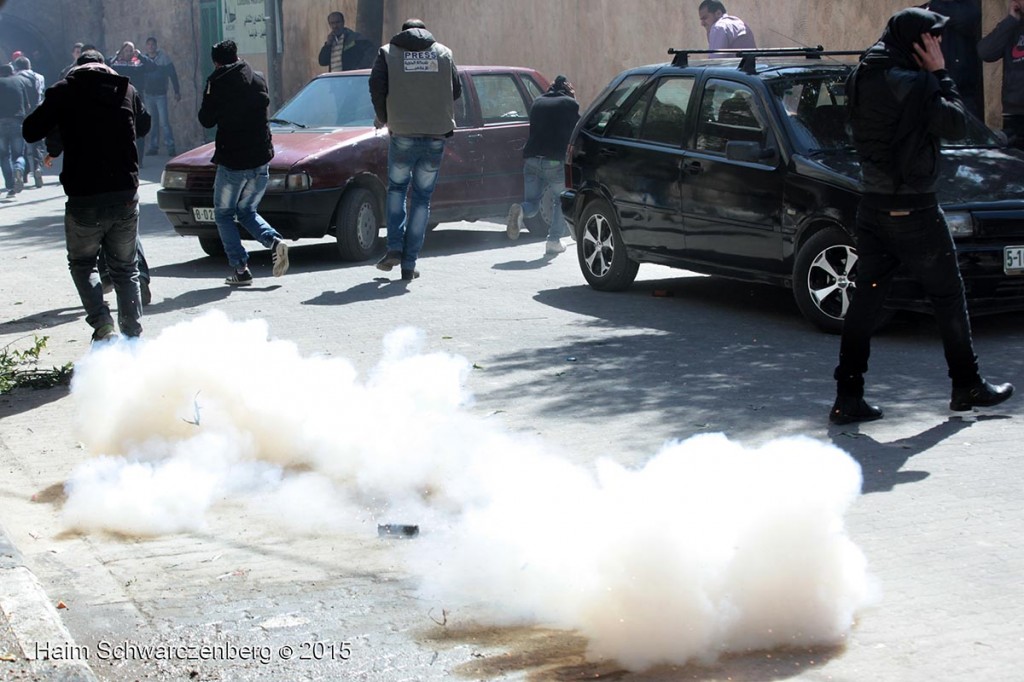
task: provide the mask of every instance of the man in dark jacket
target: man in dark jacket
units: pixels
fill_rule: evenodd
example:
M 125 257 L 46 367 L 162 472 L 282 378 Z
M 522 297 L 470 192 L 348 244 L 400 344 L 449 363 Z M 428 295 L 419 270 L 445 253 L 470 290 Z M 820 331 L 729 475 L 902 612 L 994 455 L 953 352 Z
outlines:
M 343 13 L 335 11 L 328 14 L 328 20 L 330 31 L 318 55 L 318 62 L 320 66 L 326 66 L 330 72 L 368 68 L 373 64 L 375 43 L 360 34 L 345 27 L 345 18 Z
M 941 139 L 958 140 L 967 133 L 964 106 L 945 68 L 940 39 L 947 18 L 926 10 L 911 8 L 896 13 L 889 21 L 880 41 L 870 48 L 846 83 L 854 144 L 860 160 L 863 191 L 854 230 L 859 258 L 856 291 L 845 319 L 835 377 L 838 394 L 829 421 L 839 424 L 880 419 L 883 411 L 863 400 L 864 374 L 867 370 L 871 335 L 897 269 L 902 268 L 916 279 L 931 300 L 942 340 L 952 388 L 950 408 L 956 412 L 997 405 L 1012 395 L 1012 384 L 994 386 L 980 376 L 954 244 L 935 194 Z
M 157 46 L 157 38 L 149 37 L 146 42 L 146 56 L 151 59 L 156 67 L 144 77 L 142 91 L 144 101 L 154 120 L 154 130 L 148 145 L 147 155 L 158 155 L 160 138 L 162 138 L 168 156 L 176 156 L 176 151 L 173 133 L 170 123 L 168 103 L 168 84 L 173 88 L 175 101 L 180 103 L 180 84 L 174 63 L 166 53 Z
M 242 244 L 236 221 L 254 238 L 272 251 L 273 275 L 277 277 L 284 275 L 289 266 L 288 249 L 281 236 L 257 212 L 258 205 L 265 192 L 269 179 L 269 163 L 274 154 L 268 119 L 269 94 L 265 80 L 244 61 L 238 58 L 236 44 L 229 39 L 212 46 L 211 55 L 215 68 L 207 80 L 198 119 L 205 128 L 217 127 L 213 163 L 217 165 L 214 187 L 215 220 L 232 272 L 224 283 L 234 286 L 248 286 L 254 279 L 247 266 L 248 254 Z
M 69 268 L 87 315 L 86 321 L 93 329 L 93 341 L 103 341 L 115 336 L 111 313 L 105 301 L 96 265 L 99 251 L 103 247 L 117 300 L 119 329 L 127 337 L 138 337 L 142 331 L 140 321 L 142 310 L 136 252 L 138 229 L 138 158 L 135 138 L 147 132 L 151 122 L 139 95 L 129 81 L 106 65 L 101 53 L 90 50 L 82 53 L 75 68 L 65 78 L 48 89 L 42 104 L 24 120 L 23 134 L 26 141 L 35 142 L 47 137 L 47 149 L 63 148 L 64 161 L 60 179 L 68 199 L 65 212 L 65 229 Z
M 513 204 L 509 212 L 507 230 L 508 237 L 515 240 L 524 226 L 524 218 L 531 218 L 540 213 L 543 217 L 542 202 L 551 220 L 547 236 L 546 255 L 556 255 L 566 250 L 560 239 L 569 233 L 560 206 L 559 194 L 564 184 L 564 161 L 571 134 L 579 118 L 579 108 L 572 85 L 563 75 L 558 75 L 546 93 L 534 100 L 529 113 L 530 126 L 528 140 L 524 148 L 524 200 L 522 204 Z
M 7 191 L 7 198 L 13 198 L 24 188 L 25 156 L 25 145 L 21 135 L 22 122 L 31 109 L 31 100 L 27 80 L 15 74 L 10 64 L 0 65 L 0 166 Z
M 985 62 L 1002 61 L 1003 67 L 1001 93 L 1003 129 L 1012 145 L 1019 148 L 1024 148 L 1024 0 L 1010 0 L 1008 14 L 978 43 L 978 53 Z
M 375 267 L 387 272 L 400 264 L 402 280 L 409 281 L 420 276 L 415 267 L 429 221 L 430 200 L 436 184 L 444 151 L 444 140 L 454 132 L 454 101 L 461 96 L 461 85 L 451 50 L 434 39 L 420 19 L 409 19 L 387 45 L 380 48 L 369 79 L 369 89 L 378 124 L 388 126 L 390 135 L 388 163 L 387 218 L 387 251 Z M 406 205 L 411 183 L 411 195 L 407 212 Z
M 943 33 L 942 50 L 949 74 L 955 83 L 968 112 L 984 121 L 984 95 L 982 62 L 978 53 L 978 46 L 981 35 L 982 12 L 980 0 L 930 0 L 924 8 L 950 18 Z

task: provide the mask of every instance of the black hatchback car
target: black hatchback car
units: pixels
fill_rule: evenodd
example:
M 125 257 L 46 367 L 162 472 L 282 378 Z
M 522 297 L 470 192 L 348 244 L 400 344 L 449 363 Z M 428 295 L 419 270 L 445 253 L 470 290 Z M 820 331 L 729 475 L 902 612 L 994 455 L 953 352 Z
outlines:
M 658 263 L 702 273 L 790 287 L 803 314 L 822 330 L 838 332 L 856 288 L 857 255 L 851 233 L 860 191 L 857 160 L 848 134 L 844 84 L 853 66 L 849 54 L 813 49 L 737 51 L 736 57 L 689 60 L 697 51 L 676 51 L 672 63 L 633 68 L 616 76 L 580 119 L 567 153 L 563 211 L 576 240 L 579 264 L 590 286 L 600 290 L 623 290 L 633 282 L 640 263 Z M 1024 309 L 1024 154 L 1005 147 L 999 136 L 975 119 L 966 140 L 944 143 L 939 198 L 953 236 L 972 314 Z M 931 306 L 913 281 L 899 277 L 890 295 L 890 308 L 929 311 Z

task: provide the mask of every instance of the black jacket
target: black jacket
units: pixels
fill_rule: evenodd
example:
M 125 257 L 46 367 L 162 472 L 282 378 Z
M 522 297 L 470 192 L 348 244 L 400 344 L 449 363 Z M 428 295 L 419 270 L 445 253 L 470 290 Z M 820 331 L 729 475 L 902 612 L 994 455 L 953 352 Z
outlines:
M 21 120 L 32 110 L 26 80 L 17 74 L 12 75 L 0 77 L 0 118 L 8 118 Z M 34 84 L 32 95 L 35 95 Z
M 252 70 L 246 62 L 240 60 L 232 64 L 217 67 L 207 80 L 202 102 L 198 115 L 199 122 L 206 128 L 217 126 L 213 163 L 235 170 L 245 170 L 259 167 L 269 162 L 274 154 L 267 110 L 269 103 L 268 89 L 264 78 Z
M 871 47 L 849 78 L 847 90 L 854 144 L 860 160 L 865 202 L 891 208 L 913 208 L 934 204 L 935 183 L 938 177 L 941 139 L 958 140 L 966 135 L 966 117 L 964 106 L 952 80 L 944 70 L 931 73 L 920 70 L 913 58 L 913 42 L 936 23 L 940 30 L 946 18 L 914 7 L 894 14 L 880 42 Z
M 545 93 L 533 101 L 529 116 L 530 124 L 528 140 L 524 148 L 524 157 L 542 157 L 560 161 L 564 160 L 571 135 L 579 117 L 579 106 L 577 101 L 562 89 L 553 86 Z
M 375 58 L 377 47 L 373 42 L 356 32 L 346 28 L 343 32 L 342 39 L 344 43 L 344 48 L 342 54 L 342 71 L 347 71 L 372 67 Z M 318 62 L 320 66 L 326 66 L 330 72 L 333 42 L 325 42 L 318 55 Z
M 148 133 L 152 121 L 138 94 L 127 78 L 117 74 L 103 64 L 91 63 L 73 68 L 65 79 L 48 88 L 42 104 L 23 121 L 22 132 L 26 141 L 33 143 L 47 137 L 47 151 L 52 155 L 65 154 L 60 180 L 69 198 L 117 193 L 130 197 L 138 189 L 138 159 L 135 139 Z

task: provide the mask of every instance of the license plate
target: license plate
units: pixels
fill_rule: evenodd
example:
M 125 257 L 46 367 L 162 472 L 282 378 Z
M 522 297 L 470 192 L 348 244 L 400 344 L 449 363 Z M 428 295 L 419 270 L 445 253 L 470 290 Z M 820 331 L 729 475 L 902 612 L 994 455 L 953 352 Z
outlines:
M 1024 246 L 1008 246 L 1004 248 L 1004 273 L 1010 275 L 1020 275 L 1024 274 Z
M 207 207 L 192 207 L 193 214 L 195 222 L 208 223 L 215 223 L 215 218 L 214 209 Z

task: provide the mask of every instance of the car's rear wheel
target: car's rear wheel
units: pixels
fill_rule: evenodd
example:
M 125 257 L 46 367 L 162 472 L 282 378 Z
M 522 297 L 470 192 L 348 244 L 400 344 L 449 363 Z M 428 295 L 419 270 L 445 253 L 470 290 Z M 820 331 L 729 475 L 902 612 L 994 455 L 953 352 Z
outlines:
M 199 243 L 202 249 L 207 255 L 215 257 L 224 257 L 226 254 L 223 244 L 219 236 L 214 238 L 200 237 L 199 239 Z
M 362 188 L 353 188 L 346 192 L 337 210 L 335 226 L 338 249 L 342 259 L 349 261 L 361 261 L 369 259 L 380 246 L 380 230 L 382 226 L 382 211 L 372 191 Z
M 616 291 L 625 289 L 634 281 L 638 271 L 639 264 L 628 257 L 612 206 L 605 201 L 599 199 L 591 202 L 587 205 L 581 217 L 581 226 L 577 249 L 578 260 L 585 279 L 593 288 L 604 291 Z
M 805 317 L 822 330 L 831 333 L 841 333 L 843 324 L 856 290 L 858 256 L 851 237 L 843 230 L 837 227 L 829 227 L 813 235 L 801 248 L 795 261 L 793 290 L 796 302 Z M 882 326 L 892 318 L 892 311 L 884 311 L 877 321 L 877 328 Z

